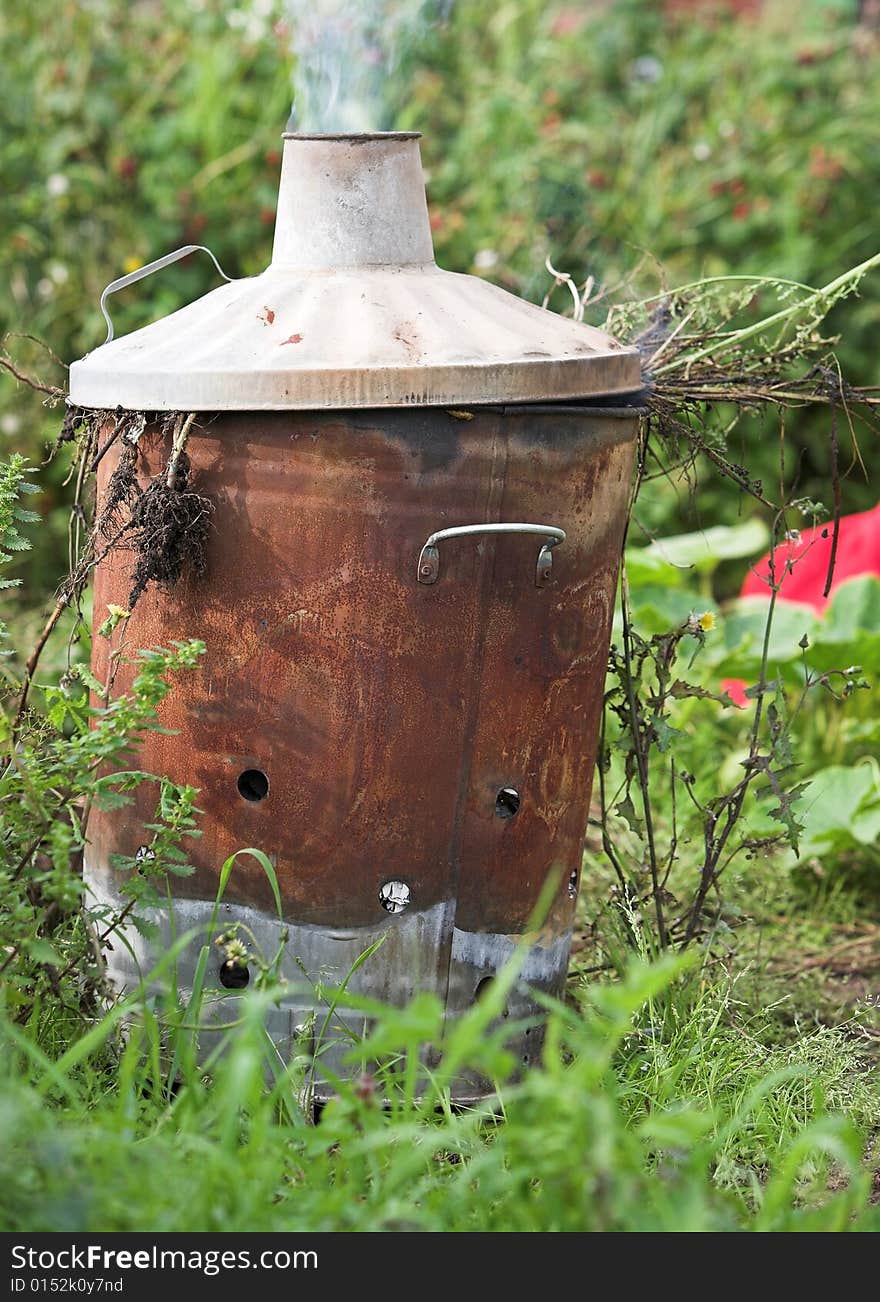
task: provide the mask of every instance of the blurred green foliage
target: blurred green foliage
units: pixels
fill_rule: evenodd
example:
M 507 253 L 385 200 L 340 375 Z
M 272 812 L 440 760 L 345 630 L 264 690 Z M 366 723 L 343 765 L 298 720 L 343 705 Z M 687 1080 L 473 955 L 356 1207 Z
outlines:
M 804 0 L 792 24 L 790 3 L 772 0 L 743 17 L 724 6 L 618 0 L 614 3 L 548 3 L 544 0 L 459 0 L 417 46 L 398 53 L 396 126 L 421 129 L 438 260 L 450 269 L 477 272 L 539 301 L 549 284 L 543 260 L 634 295 L 724 270 L 764 272 L 819 284 L 876 250 L 875 208 L 880 192 L 880 38 L 853 0 Z M 186 242 L 206 242 L 231 276 L 255 274 L 269 261 L 282 131 L 293 95 L 289 16 L 270 0 L 195 0 L 180 6 L 161 0 L 65 0 L 53 7 L 6 5 L 0 14 L 0 51 L 6 81 L 0 107 L 0 278 L 10 289 L 0 302 L 0 330 L 36 335 L 66 363 L 103 341 L 99 292 L 110 279 Z M 120 333 L 176 308 L 215 285 L 208 259 L 191 259 L 119 296 L 113 309 Z M 58 422 L 34 394 L 5 375 L 0 380 L 0 445 L 35 456 Z M 854 384 L 876 380 L 871 338 L 880 321 L 880 283 L 876 278 L 835 316 L 846 328 L 840 356 Z M 47 527 L 25 570 L 32 597 L 52 586 L 63 563 L 62 467 L 43 478 Z M 789 421 L 789 446 L 802 446 L 801 490 L 822 499 L 827 481 L 827 413 L 800 412 Z M 693 503 L 664 488 L 642 504 L 653 526 L 677 533 L 694 525 Z M 755 474 L 775 474 L 775 442 L 757 422 L 746 425 L 739 457 Z M 5 345 L 23 369 L 62 384 L 64 374 L 33 341 L 18 338 Z M 873 492 L 855 472 L 844 485 L 844 510 L 872 503 Z M 711 513 L 732 524 L 738 508 L 728 487 L 710 497 Z
M 779 599 L 770 618 L 770 592 L 717 604 L 711 596 L 714 574 L 723 563 L 761 550 L 761 523 L 756 521 L 661 540 L 645 548 L 629 547 L 625 553 L 629 609 L 637 647 L 650 639 L 654 654 L 637 673 L 644 717 L 650 716 L 650 804 L 654 844 L 667 865 L 664 899 L 672 917 L 681 915 L 722 814 L 724 793 L 736 787 L 747 770 L 755 727 L 769 758 L 742 805 L 742 819 L 719 877 L 734 859 L 758 857 L 776 873 L 794 872 L 798 863 L 851 882 L 855 868 L 865 868 L 874 882 L 880 835 L 880 771 L 876 759 L 880 728 L 875 697 L 880 675 L 880 578 L 866 574 L 840 583 L 821 615 L 807 605 Z M 647 894 L 646 804 L 623 779 L 632 741 L 618 719 L 607 716 L 601 778 L 607 835 L 628 870 L 635 866 L 633 895 Z M 738 912 L 724 900 L 712 922 L 712 942 L 724 947 L 735 944 L 729 925 Z M 616 610 L 612 637 L 615 648 L 623 645 L 624 615 Z M 666 654 L 675 629 L 686 633 L 675 658 Z M 765 683 L 759 726 L 755 714 L 758 683 Z M 671 690 L 662 680 L 664 654 L 671 679 L 682 676 Z M 588 853 L 589 872 L 596 872 L 600 859 Z M 767 837 L 778 842 L 767 860 Z
M 231 5 L 217 1 L 183 6 L 149 2 L 125 6 L 114 0 L 60 3 L 48 24 L 39 6 L 5 7 L 0 52 L 8 76 L 0 112 L 3 141 L 3 275 L 12 292 L 2 325 L 36 334 L 67 362 L 103 341 L 104 327 L 96 307 L 106 281 L 183 243 L 208 240 L 232 276 L 260 272 L 268 259 L 276 194 L 281 130 L 289 107 L 290 78 L 284 37 L 275 35 L 268 19 L 258 31 L 229 26 Z M 170 310 L 212 286 L 212 270 L 195 260 L 118 301 L 120 332 Z
M 544 290 L 543 259 L 550 252 L 558 266 L 613 282 L 630 274 L 640 249 L 664 265 L 673 283 L 731 270 L 765 272 L 817 284 L 877 250 L 872 197 L 880 186 L 877 38 L 855 22 L 857 5 L 806 0 L 793 27 L 791 4 L 767 3 L 760 18 L 739 19 L 723 5 L 690 6 L 677 14 L 673 6 L 625 0 L 608 5 L 548 5 L 536 0 L 497 5 L 466 2 L 455 6 L 442 38 L 424 51 L 429 72 L 419 77 L 403 119 L 425 131 L 438 252 L 448 262 L 468 270 L 480 248 L 499 254 L 491 273 L 521 292 Z M 878 321 L 880 300 L 876 294 L 857 322 L 860 332 Z
M 97 306 L 103 287 L 116 276 L 185 243 L 209 243 L 231 277 L 262 271 L 270 255 L 282 131 L 289 111 L 291 86 L 286 33 L 275 28 L 275 14 L 256 19 L 220 0 L 174 5 L 157 0 L 124 5 L 115 0 L 67 0 L 55 6 L 5 5 L 0 13 L 0 59 L 6 75 L 0 114 L 0 279 L 9 289 L 0 302 L 0 337 L 10 330 L 36 336 L 66 364 L 103 341 L 105 328 Z M 192 258 L 114 300 L 114 316 L 119 334 L 169 312 L 213 287 L 217 279 L 208 259 Z M 67 495 L 61 486 L 65 467 L 60 463 L 41 478 L 46 525 L 25 570 L 31 602 L 46 598 L 65 564 Z M 60 425 L 61 411 L 46 411 L 37 395 L 5 376 L 0 381 L 0 451 L 16 448 L 37 459 Z M 5 346 L 24 371 L 66 387 L 64 372 L 32 340 L 12 338 Z
M 762 273 L 818 285 L 877 251 L 876 199 L 880 192 L 880 33 L 859 22 L 860 6 L 848 0 L 807 0 L 793 8 L 789 0 L 768 0 L 750 15 L 737 16 L 736 5 L 649 3 L 644 0 L 548 5 L 538 0 L 502 4 L 458 3 L 445 30 L 423 53 L 428 69 L 416 81 L 401 124 L 423 130 L 437 258 L 442 264 L 488 276 L 538 301 L 549 286 L 544 259 L 584 282 L 588 275 L 633 297 L 722 273 Z M 652 528 L 668 533 L 737 518 L 736 492 L 716 480 L 700 484 L 699 502 L 660 487 L 641 494 L 639 509 Z M 880 319 L 880 278 L 866 281 L 861 297 L 834 311 L 828 325 L 844 333 L 839 356 L 853 384 L 877 383 L 874 340 Z M 791 472 L 800 476 L 799 491 L 829 503 L 828 412 L 801 410 L 787 419 Z M 778 482 L 777 430 L 758 418 L 740 421 L 730 453 L 757 478 Z M 875 504 L 876 493 L 847 449 L 842 459 L 844 512 Z M 591 319 L 601 325 L 605 304 L 598 304 Z M 873 449 L 867 437 L 861 450 L 867 462 Z M 566 290 L 553 303 L 565 311 Z

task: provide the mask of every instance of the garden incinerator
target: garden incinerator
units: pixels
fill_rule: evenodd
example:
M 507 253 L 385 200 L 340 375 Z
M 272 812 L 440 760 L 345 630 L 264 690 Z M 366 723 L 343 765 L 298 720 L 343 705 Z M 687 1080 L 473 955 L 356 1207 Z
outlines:
M 374 940 L 385 943 L 351 975 L 349 989 L 399 1006 L 420 990 L 437 994 L 451 1019 L 471 1005 L 524 938 L 527 948 L 508 1009 L 512 1022 L 539 1012 L 534 991 L 559 993 L 566 975 L 596 749 L 613 605 L 634 457 L 641 376 L 638 354 L 597 330 L 533 306 L 476 277 L 443 272 L 435 264 L 416 133 L 355 136 L 286 136 L 272 262 L 263 274 L 223 285 L 170 316 L 95 350 L 71 368 L 70 402 L 88 409 L 147 413 L 136 454 L 143 481 L 161 471 L 170 451 L 160 413 L 194 413 L 187 449 L 198 490 L 214 503 L 205 574 L 142 595 L 124 631 L 131 650 L 198 636 L 207 644 L 199 669 L 180 679 L 139 749 L 139 767 L 197 787 L 203 835 L 187 847 L 195 873 L 173 880 L 175 932 L 202 931 L 177 964 L 183 986 L 190 982 L 214 905 L 221 863 L 241 847 L 261 847 L 278 872 L 283 919 L 279 922 L 268 879 L 254 859 L 237 860 L 220 909 L 221 923 L 245 923 L 269 954 L 286 928 L 286 996 L 269 1020 L 278 1047 L 302 1040 L 316 1001 L 312 982 L 340 983 Z M 155 810 L 156 788 L 143 783 L 131 807 L 91 812 L 85 875 L 90 891 L 111 906 L 121 899 L 114 854 L 136 856 Z M 129 600 L 131 556 L 116 550 L 97 566 L 94 597 L 95 624 Z M 152 966 L 170 935 L 163 917 L 158 941 L 132 933 L 111 954 L 111 976 L 123 988 Z M 531 1026 L 510 1039 L 522 1063 L 534 1057 L 541 1031 Z M 548 877 L 556 883 L 548 914 L 531 931 L 529 922 Z M 121 452 L 118 439 L 99 465 L 99 502 Z M 245 983 L 248 970 L 230 973 L 217 956 L 209 985 Z M 109 643 L 96 637 L 93 671 L 104 682 Z M 135 667 L 122 663 L 113 691 L 128 689 Z M 481 1082 L 461 1080 L 460 1098 L 481 1093 Z

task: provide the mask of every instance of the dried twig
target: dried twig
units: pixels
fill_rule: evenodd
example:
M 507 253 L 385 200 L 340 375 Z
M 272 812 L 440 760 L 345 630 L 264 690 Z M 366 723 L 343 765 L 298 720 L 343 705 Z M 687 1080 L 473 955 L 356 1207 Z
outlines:
M 7 355 L 0 353 L 0 365 L 12 374 L 19 382 L 23 383 L 35 391 L 40 392 L 56 400 L 63 400 L 66 396 L 65 391 L 56 386 L 44 384 L 23 372 L 15 365 Z
M 170 490 L 175 487 L 179 463 L 186 446 L 192 426 L 195 420 L 195 413 L 191 412 L 186 418 L 180 417 L 173 437 L 172 448 L 166 468 L 165 477 L 166 485 Z
M 65 595 L 58 598 L 52 612 L 47 620 L 27 661 L 17 710 L 12 730 L 12 740 L 16 739 L 22 723 L 27 705 L 29 693 L 38 664 L 46 644 L 69 603 L 69 596 Z

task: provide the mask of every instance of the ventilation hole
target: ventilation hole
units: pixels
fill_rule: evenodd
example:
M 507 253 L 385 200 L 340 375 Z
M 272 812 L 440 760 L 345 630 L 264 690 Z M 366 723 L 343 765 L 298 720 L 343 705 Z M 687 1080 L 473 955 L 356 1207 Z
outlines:
M 521 803 L 521 798 L 518 792 L 512 787 L 505 787 L 500 790 L 496 798 L 495 807 L 496 816 L 503 819 L 513 818 L 519 811 Z
M 249 802 L 259 802 L 267 796 L 269 789 L 269 781 L 267 775 L 259 769 L 247 769 L 240 774 L 236 784 L 240 795 Z
M 411 894 L 410 889 L 406 883 L 396 880 L 392 880 L 383 884 L 379 891 L 379 901 L 383 908 L 391 914 L 398 914 L 403 912 L 409 905 L 411 901 Z
M 480 980 L 475 990 L 475 1001 L 479 1001 L 484 997 L 488 995 L 495 983 L 496 978 L 493 976 L 487 976 Z M 502 1012 L 502 1016 L 506 1019 L 509 1015 L 509 1010 L 506 1006 Z
M 243 989 L 249 984 L 250 974 L 247 967 L 235 962 L 226 961 L 220 967 L 218 973 L 222 986 L 227 989 Z
M 569 898 L 573 900 L 576 899 L 578 890 L 578 874 L 577 870 L 573 870 L 570 875 L 568 885 L 568 892 Z

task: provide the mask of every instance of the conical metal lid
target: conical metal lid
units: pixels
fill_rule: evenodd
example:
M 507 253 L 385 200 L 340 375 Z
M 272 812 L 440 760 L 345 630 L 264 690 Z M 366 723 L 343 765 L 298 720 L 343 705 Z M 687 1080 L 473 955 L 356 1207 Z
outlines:
M 626 394 L 642 387 L 639 355 L 599 330 L 536 307 L 476 277 L 441 271 L 434 262 L 417 133 L 389 133 L 363 136 L 286 136 L 272 262 L 262 275 L 230 282 L 165 318 L 100 347 L 70 367 L 70 401 L 80 406 L 151 410 L 257 410 L 392 407 L 543 401 Z

